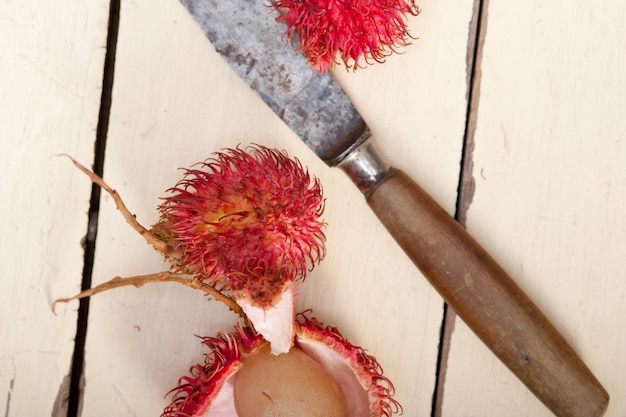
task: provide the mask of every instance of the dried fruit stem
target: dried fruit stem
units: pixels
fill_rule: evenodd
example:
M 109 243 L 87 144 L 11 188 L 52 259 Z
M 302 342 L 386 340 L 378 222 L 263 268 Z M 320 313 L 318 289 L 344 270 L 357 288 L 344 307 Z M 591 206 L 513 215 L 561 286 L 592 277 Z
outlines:
M 173 248 L 171 247 L 161 240 L 154 234 L 139 223 L 134 215 L 128 209 L 115 189 L 111 188 L 102 178 L 84 166 L 69 155 L 67 154 L 60 154 L 71 160 L 75 166 L 89 177 L 91 181 L 99 186 L 107 192 L 115 202 L 117 208 L 129 225 L 143 237 L 148 244 L 152 245 L 155 249 L 161 253 L 167 258 L 169 258 L 175 255 Z
M 132 286 L 139 288 L 146 284 L 164 282 L 176 282 L 193 289 L 200 290 L 208 294 L 227 305 L 229 309 L 245 319 L 245 314 L 234 300 L 223 294 L 215 288 L 197 279 L 185 275 L 173 273 L 169 271 L 164 271 L 158 273 L 128 277 L 116 277 L 97 286 L 83 291 L 76 295 L 68 298 L 60 298 L 55 300 L 52 304 L 52 310 L 54 314 L 57 303 L 63 303 L 88 297 L 110 290 L 127 286 Z

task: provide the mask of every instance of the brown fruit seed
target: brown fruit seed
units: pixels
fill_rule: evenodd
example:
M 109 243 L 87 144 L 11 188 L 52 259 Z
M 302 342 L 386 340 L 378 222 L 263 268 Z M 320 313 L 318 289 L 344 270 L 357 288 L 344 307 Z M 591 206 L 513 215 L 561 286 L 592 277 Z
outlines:
M 265 346 L 258 352 L 243 360 L 243 366 L 236 376 L 234 387 L 235 404 L 239 417 L 342 417 L 346 414 L 339 389 L 332 379 L 321 366 L 299 348 L 293 348 L 287 353 L 276 356 L 270 353 L 269 346 Z

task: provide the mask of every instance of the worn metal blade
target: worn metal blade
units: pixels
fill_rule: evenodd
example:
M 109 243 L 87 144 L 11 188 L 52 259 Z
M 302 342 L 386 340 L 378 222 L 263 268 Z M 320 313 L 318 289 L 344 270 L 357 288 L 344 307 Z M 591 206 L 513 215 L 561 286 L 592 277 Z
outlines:
M 233 69 L 308 146 L 322 159 L 330 165 L 336 165 L 355 144 L 366 128 L 365 123 L 339 85 L 329 73 L 322 74 L 312 69 L 304 56 L 285 40 L 286 25 L 275 21 L 279 14 L 263 0 L 181 0 L 219 53 L 223 56 Z

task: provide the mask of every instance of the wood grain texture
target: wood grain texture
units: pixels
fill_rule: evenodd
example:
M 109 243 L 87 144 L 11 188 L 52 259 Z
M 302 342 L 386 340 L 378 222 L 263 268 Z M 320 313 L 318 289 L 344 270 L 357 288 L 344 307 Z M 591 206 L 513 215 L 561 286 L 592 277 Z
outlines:
M 328 168 L 309 151 L 230 70 L 215 53 L 178 2 L 142 1 L 122 3 L 113 103 L 104 174 L 106 180 L 118 190 L 130 208 L 146 226 L 156 221 L 158 198 L 181 177 L 178 167 L 186 167 L 222 148 L 258 143 L 287 150 L 321 179 L 327 198 L 328 256 L 301 287 L 297 309 L 311 308 L 321 321 L 339 327 L 351 341 L 364 346 L 377 357 L 392 380 L 406 415 L 429 415 L 431 407 L 443 303 L 371 213 L 362 196 L 341 171 Z M 393 56 L 386 64 L 351 73 L 338 69 L 338 74 L 375 133 L 385 154 L 413 175 L 422 177 L 424 183 L 451 213 L 454 209 L 466 103 L 465 55 L 472 2 L 431 2 L 423 4 L 424 14 L 410 21 L 415 35 L 421 38 L 402 55 Z M 134 289 L 121 289 L 92 298 L 86 353 L 86 385 L 83 415 L 158 415 L 168 401 L 162 397 L 193 364 L 202 360 L 202 350 L 194 334 L 207 335 L 231 328 L 236 318 L 223 307 L 185 288 L 162 285 Z M 167 268 L 156 253 L 134 235 L 106 196 L 102 204 L 93 284 L 115 276 L 154 272 Z
M 489 0 L 487 26 L 481 67 L 481 83 L 473 158 L 476 191 L 468 213 L 467 226 L 515 278 L 547 314 L 606 387 L 612 397 L 606 416 L 624 416 L 626 401 L 623 375 L 626 365 L 623 354 L 626 280 L 624 265 L 624 246 L 626 227 L 623 206 L 626 191 L 626 152 L 623 135 L 626 131 L 623 60 L 625 49 L 626 6 L 619 1 L 581 2 L 512 2 Z M 452 336 L 443 407 L 443 416 L 547 416 L 551 415 L 480 343 L 459 321 Z
M 3 238 L 0 242 L 0 408 L 4 416 L 56 415 L 64 406 L 76 326 L 75 307 L 60 310 L 56 317 L 50 310 L 52 299 L 80 288 L 83 259 L 82 239 L 86 233 L 90 183 L 72 167 L 68 160 L 54 155 L 68 153 L 88 163 L 93 159 L 93 147 L 98 116 L 108 12 L 108 3 L 101 1 L 67 1 L 56 3 L 29 1 L 18 2 L 7 1 L 0 3 L 0 75 L 0 140 L 3 146 L 0 156 L 0 217 L 4 225 Z

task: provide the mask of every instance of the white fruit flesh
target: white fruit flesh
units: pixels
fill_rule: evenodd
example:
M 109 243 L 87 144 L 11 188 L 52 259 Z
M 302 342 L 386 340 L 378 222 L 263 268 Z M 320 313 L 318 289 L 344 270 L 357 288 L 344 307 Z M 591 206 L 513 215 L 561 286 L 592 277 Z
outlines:
M 239 298 L 235 295 L 235 300 L 239 304 L 257 332 L 261 334 L 266 340 L 270 342 L 272 354 L 276 355 L 288 352 L 293 344 L 295 328 L 294 327 L 294 295 L 293 284 L 288 284 L 285 289 L 277 298 L 273 306 L 266 309 L 254 305 L 250 300 Z

